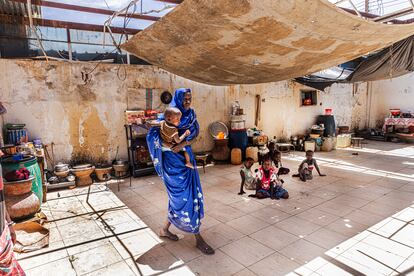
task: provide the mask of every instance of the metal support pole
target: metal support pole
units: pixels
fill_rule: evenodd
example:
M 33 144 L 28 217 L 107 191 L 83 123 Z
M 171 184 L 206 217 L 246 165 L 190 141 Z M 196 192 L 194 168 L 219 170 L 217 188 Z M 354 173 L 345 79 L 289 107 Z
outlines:
M 348 0 L 351 5 L 359 17 L 362 17 L 361 13 L 359 12 L 357 8 L 352 1 L 353 0 Z
M 49 61 L 48 57 L 43 46 L 41 42 L 41 40 L 33 23 L 32 13 L 32 9 L 31 0 L 27 0 L 27 10 L 29 18 L 29 22 L 30 28 L 35 35 L 38 42 L 40 48 L 42 52 L 45 57 L 46 61 Z
M 73 60 L 72 55 L 71 39 L 70 33 L 70 29 L 66 28 L 67 38 L 68 48 L 69 60 L 71 61 Z
M 127 63 L 129 66 L 130 64 L 130 56 L 129 52 L 126 51 Z M 126 41 L 128 41 L 128 36 L 126 33 L 125 37 L 126 35 Z M 142 5 L 142 0 L 141 3 Z
M 412 0 L 408 0 L 413 9 L 414 11 L 414 1 Z

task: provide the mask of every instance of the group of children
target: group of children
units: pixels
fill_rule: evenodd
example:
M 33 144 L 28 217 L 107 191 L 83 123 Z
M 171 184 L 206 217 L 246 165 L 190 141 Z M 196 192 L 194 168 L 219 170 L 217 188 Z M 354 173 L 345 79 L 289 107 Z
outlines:
M 289 193 L 283 186 L 284 181 L 279 177 L 282 175 L 288 174 L 291 170 L 282 166 L 281 159 L 281 153 L 275 149 L 275 144 L 272 142 L 268 144 L 269 152 L 261 162 L 261 166 L 253 173 L 251 169 L 254 163 L 254 159 L 247 157 L 240 170 L 241 179 L 241 183 L 239 195 L 245 194 L 244 189 L 245 188 L 249 190 L 255 190 L 256 194 L 249 195 L 249 197 L 278 199 L 282 198 L 285 199 L 289 198 Z M 306 151 L 306 159 L 299 165 L 298 174 L 293 175 L 293 177 L 298 177 L 305 182 L 313 178 L 312 173 L 314 167 L 320 176 L 326 176 L 321 173 L 316 160 L 313 156 L 314 155 L 313 151 Z
M 283 186 L 284 181 L 279 176 L 289 174 L 290 170 L 282 166 L 281 158 L 281 154 L 275 147 L 275 143 L 271 141 L 268 145 L 269 152 L 261 162 L 261 166 L 253 173 L 251 169 L 254 163 L 254 159 L 247 157 L 240 170 L 241 179 L 241 183 L 239 195 L 245 194 L 244 189 L 255 190 L 255 194 L 248 196 L 258 198 L 285 199 L 289 198 L 289 193 Z M 161 122 L 160 129 L 160 133 L 162 140 L 162 151 L 171 151 L 176 145 L 180 143 L 191 133 L 187 130 L 183 135 L 179 136 L 177 127 L 178 127 L 182 115 L 179 109 L 172 107 L 168 107 L 164 113 L 164 121 Z M 298 172 L 292 177 L 298 177 L 305 182 L 313 178 L 312 172 L 314 167 L 320 176 L 325 176 L 320 170 L 316 160 L 313 156 L 313 151 L 306 151 L 306 159 L 299 165 Z M 190 168 L 194 168 L 187 153 L 184 149 L 180 152 L 185 156 L 185 165 Z

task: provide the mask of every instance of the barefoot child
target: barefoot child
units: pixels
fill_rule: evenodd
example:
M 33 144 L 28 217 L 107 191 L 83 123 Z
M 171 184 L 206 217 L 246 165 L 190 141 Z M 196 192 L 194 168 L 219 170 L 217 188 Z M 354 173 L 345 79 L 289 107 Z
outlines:
M 241 182 L 240 191 L 238 195 L 246 194 L 245 193 L 243 189 L 244 187 L 249 190 L 255 190 L 256 188 L 255 178 L 252 173 L 251 168 L 252 167 L 254 163 L 254 159 L 250 157 L 247 157 L 240 170 Z
M 182 114 L 180 110 L 176 108 L 172 107 L 168 107 L 164 112 L 164 116 L 165 120 L 161 122 L 160 127 L 160 131 L 162 142 L 162 151 L 171 151 L 171 148 L 180 143 L 188 136 L 190 135 L 190 131 L 187 129 L 183 135 L 179 136 L 177 127 L 179 125 Z M 195 167 L 191 163 L 189 154 L 185 150 L 183 147 L 182 151 L 185 158 L 186 166 L 193 169 Z
M 304 182 L 313 178 L 312 173 L 314 167 L 320 176 L 325 176 L 327 175 L 321 173 L 319 167 L 315 158 L 313 158 L 314 154 L 314 152 L 310 150 L 306 151 L 306 158 L 300 165 L 298 170 L 299 174 L 294 175 L 294 177 L 300 177 L 300 179 Z
M 265 159 L 262 166 L 259 169 L 256 176 L 256 195 L 248 195 L 259 199 L 271 197 L 269 198 L 274 199 L 279 199 L 281 198 L 286 199 L 290 197 L 287 190 L 283 188 L 283 181 L 278 178 L 277 173 L 277 169 L 273 168 L 271 164 L 273 162 L 269 159 Z

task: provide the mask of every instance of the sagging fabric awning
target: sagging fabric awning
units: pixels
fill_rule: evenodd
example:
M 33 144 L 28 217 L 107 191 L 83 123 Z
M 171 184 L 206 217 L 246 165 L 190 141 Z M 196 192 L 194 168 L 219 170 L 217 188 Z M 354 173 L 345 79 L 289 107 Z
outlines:
M 300 83 L 317 89 L 322 90 L 331 85 L 338 82 L 347 83 L 373 81 L 394 78 L 414 71 L 414 36 L 410 36 L 382 50 L 368 56 L 362 57 L 342 65 L 305 76 L 294 79 Z
M 376 54 L 369 57 L 360 63 L 356 68 L 353 74 L 347 79 L 349 82 L 372 81 L 397 77 L 414 71 L 414 35 L 390 46 Z
M 122 48 L 152 64 L 189 79 L 214 85 L 245 84 L 259 83 L 284 80 L 311 74 L 356 58 L 370 52 L 385 48 L 395 42 L 414 34 L 414 24 L 398 25 L 381 24 L 365 20 L 341 10 L 326 0 L 263 0 L 259 1 L 247 0 L 186 0 L 173 11 L 151 26 L 123 44 Z
M 344 67 L 336 66 L 310 75 L 297 78 L 295 80 L 300 83 L 319 90 L 323 90 L 328 87 L 335 83 L 339 82 L 343 82 L 354 72 L 352 69 L 348 69 Z

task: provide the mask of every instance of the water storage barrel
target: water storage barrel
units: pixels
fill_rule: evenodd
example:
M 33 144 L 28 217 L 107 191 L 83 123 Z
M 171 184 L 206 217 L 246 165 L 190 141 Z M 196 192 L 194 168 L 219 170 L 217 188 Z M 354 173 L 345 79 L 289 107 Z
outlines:
M 327 137 L 328 136 L 335 136 L 336 130 L 334 116 L 332 115 L 319 115 L 317 119 L 317 124 L 323 124 L 325 129 L 324 132 L 323 136 Z
M 241 129 L 243 130 L 231 130 L 229 133 L 229 146 L 231 149 L 234 148 L 239 148 L 243 152 L 246 150 L 248 142 L 248 138 L 246 129 Z

